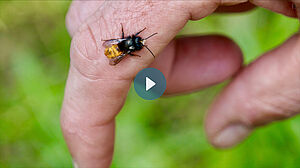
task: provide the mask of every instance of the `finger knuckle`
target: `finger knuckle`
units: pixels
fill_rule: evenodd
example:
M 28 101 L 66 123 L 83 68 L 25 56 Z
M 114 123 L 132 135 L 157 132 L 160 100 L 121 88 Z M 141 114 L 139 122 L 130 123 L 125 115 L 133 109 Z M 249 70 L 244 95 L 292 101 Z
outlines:
M 267 99 L 263 98 L 253 99 L 248 103 L 248 107 L 247 112 L 244 118 L 245 123 L 246 123 L 251 126 L 259 126 L 267 124 L 272 122 L 275 121 L 284 119 L 289 118 L 298 113 L 299 107 L 297 109 L 296 104 L 300 104 L 299 103 L 299 100 L 292 99 L 287 96 L 278 95 L 275 97 Z M 296 100 L 298 103 L 295 103 Z
M 74 37 L 71 44 L 71 52 L 70 50 L 71 63 L 78 71 L 86 77 L 92 79 L 96 79 L 99 75 L 99 69 L 101 61 L 100 62 L 101 57 L 101 53 L 98 48 L 99 45 L 96 39 L 95 34 L 94 27 L 93 29 L 90 25 L 86 24 L 84 28 L 74 36 Z

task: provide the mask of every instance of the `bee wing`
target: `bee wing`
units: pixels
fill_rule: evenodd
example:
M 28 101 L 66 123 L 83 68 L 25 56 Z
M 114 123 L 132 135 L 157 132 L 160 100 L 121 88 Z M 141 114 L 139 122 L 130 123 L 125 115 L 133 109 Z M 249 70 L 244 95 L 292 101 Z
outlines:
M 119 43 L 125 40 L 126 39 L 112 39 L 110 40 L 105 40 L 103 44 L 104 47 L 111 47 L 111 46 Z
M 112 58 L 109 60 L 109 64 L 111 65 L 115 65 L 119 63 L 122 59 L 124 59 L 127 54 L 123 53 L 123 54 L 114 58 Z

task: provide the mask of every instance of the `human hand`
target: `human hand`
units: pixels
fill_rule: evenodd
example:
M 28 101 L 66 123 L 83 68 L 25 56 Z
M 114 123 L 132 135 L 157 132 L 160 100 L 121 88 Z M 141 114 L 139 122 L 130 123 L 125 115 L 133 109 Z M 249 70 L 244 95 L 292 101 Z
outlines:
M 167 80 L 167 89 L 165 94 L 174 94 L 190 92 L 204 88 L 223 81 L 235 75 L 234 79 L 218 98 L 208 113 L 206 120 L 206 129 L 208 138 L 212 144 L 218 147 L 228 147 L 237 143 L 247 136 L 254 127 L 296 114 L 300 107 L 297 102 L 300 102 L 299 73 L 299 57 L 297 52 L 299 48 L 297 35 L 290 39 L 282 46 L 266 54 L 249 66 L 241 70 L 242 56 L 240 49 L 230 40 L 224 37 L 216 36 L 202 36 L 176 39 L 172 40 L 189 19 L 198 20 L 212 13 L 216 10 L 221 11 L 239 11 L 240 6 L 217 8 L 222 5 L 232 5 L 241 3 L 247 0 L 223 0 L 221 4 L 219 0 L 212 0 L 208 1 L 155 1 L 151 2 L 145 1 L 140 2 L 136 1 L 125 2 L 107 1 L 74 1 L 67 16 L 67 27 L 73 39 L 71 49 L 71 62 L 70 69 L 61 116 L 62 129 L 69 148 L 75 162 L 80 167 L 109 167 L 113 153 L 115 117 L 122 107 L 133 79 L 137 72 L 149 66 L 157 68 L 163 72 Z M 156 31 L 160 34 L 148 40 L 147 44 L 155 54 L 159 54 L 153 63 L 153 57 L 145 50 L 138 52 L 141 58 L 130 57 L 115 66 L 110 66 L 107 59 L 103 54 L 101 39 L 106 39 L 120 37 L 120 23 L 123 23 L 125 34 L 130 35 L 145 27 L 148 29 L 140 35 L 144 37 Z M 296 16 L 292 5 L 284 0 L 264 1 L 257 0 L 252 3 L 289 16 Z

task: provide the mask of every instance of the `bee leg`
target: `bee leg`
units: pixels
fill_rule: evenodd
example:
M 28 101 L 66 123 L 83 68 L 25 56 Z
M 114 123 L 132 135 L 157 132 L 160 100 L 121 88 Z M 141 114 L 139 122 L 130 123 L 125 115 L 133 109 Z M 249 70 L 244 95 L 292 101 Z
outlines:
M 121 23 L 122 36 L 123 39 L 125 37 L 124 34 L 123 24 Z
M 108 41 L 115 40 L 119 40 L 117 39 L 111 39 L 105 40 L 101 39 L 101 41 Z
M 135 36 L 139 35 L 139 34 L 145 30 L 146 30 L 146 26 L 145 28 L 135 34 Z
M 132 56 L 142 57 L 139 55 L 130 53 L 129 55 Z
M 151 50 L 149 49 L 147 45 L 144 45 L 144 46 L 151 54 L 155 59 L 155 56 Z

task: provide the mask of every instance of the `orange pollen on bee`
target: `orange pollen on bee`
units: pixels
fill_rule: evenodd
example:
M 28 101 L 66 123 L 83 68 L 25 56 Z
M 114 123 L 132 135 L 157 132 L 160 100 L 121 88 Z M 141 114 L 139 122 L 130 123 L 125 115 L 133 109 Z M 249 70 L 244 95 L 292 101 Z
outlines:
M 114 58 L 121 55 L 123 53 L 119 50 L 118 45 L 114 44 L 116 45 L 112 45 L 111 47 L 107 48 L 106 47 L 104 53 L 107 57 L 108 58 Z

